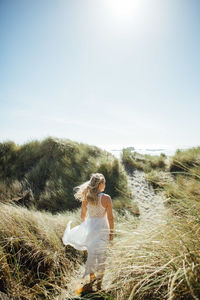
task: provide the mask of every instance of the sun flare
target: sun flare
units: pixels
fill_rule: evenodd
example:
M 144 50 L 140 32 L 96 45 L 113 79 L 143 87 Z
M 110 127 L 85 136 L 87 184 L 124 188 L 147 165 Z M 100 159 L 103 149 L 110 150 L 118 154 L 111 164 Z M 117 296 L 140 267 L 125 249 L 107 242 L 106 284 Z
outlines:
M 116 18 L 122 21 L 128 21 L 135 18 L 138 18 L 141 12 L 142 4 L 143 1 L 141 0 L 108 0 L 107 2 L 112 15 Z

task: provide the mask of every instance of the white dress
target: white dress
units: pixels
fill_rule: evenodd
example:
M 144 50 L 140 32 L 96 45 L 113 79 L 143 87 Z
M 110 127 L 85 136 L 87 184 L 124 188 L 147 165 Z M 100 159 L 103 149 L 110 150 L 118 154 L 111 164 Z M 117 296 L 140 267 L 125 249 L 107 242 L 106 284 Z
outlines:
M 106 209 L 102 206 L 101 201 L 102 195 L 104 194 L 103 192 L 98 194 L 98 202 L 97 206 L 88 203 L 87 208 L 87 215 L 85 221 L 80 224 L 81 225 L 76 226 L 71 229 L 70 226 L 72 221 L 70 220 L 68 223 L 62 238 L 64 245 L 70 245 L 79 250 L 87 250 L 88 254 L 85 271 L 82 278 L 91 273 L 95 273 L 97 278 L 101 278 L 105 269 L 105 264 L 107 247 L 109 243 L 109 236 L 110 230 Z

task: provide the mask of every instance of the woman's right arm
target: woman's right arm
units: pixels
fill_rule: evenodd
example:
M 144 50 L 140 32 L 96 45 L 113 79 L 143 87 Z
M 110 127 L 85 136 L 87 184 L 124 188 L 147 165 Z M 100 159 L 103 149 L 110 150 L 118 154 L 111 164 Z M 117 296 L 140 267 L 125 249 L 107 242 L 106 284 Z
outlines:
M 114 219 L 112 207 L 112 200 L 110 196 L 108 194 L 107 203 L 107 216 L 110 228 L 110 231 L 109 240 L 113 240 L 114 226 Z

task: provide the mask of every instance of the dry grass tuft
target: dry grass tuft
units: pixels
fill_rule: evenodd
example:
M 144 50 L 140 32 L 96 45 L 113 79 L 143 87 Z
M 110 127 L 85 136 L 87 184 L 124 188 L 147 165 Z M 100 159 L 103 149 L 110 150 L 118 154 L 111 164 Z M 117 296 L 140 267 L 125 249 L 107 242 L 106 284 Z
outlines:
M 111 248 L 108 262 L 105 282 L 107 290 L 112 290 L 112 295 L 117 299 L 160 299 L 200 299 L 200 257 L 199 253 L 200 249 L 200 219 L 199 215 L 200 207 L 200 166 L 199 162 L 200 152 L 200 148 L 182 153 L 178 152 L 175 157 L 179 156 L 180 160 L 177 164 L 182 169 L 178 169 L 175 177 L 172 172 L 156 169 L 146 174 L 146 178 L 153 188 L 159 192 L 162 191 L 167 198 L 166 204 L 169 208 L 169 212 L 164 222 L 156 225 L 148 220 L 137 228 L 132 229 L 125 224 L 121 224 L 123 230 L 121 236 L 116 238 Z M 172 158 L 171 163 L 176 160 Z
M 0 290 L 16 299 L 52 299 L 53 296 L 60 294 L 63 289 L 67 289 L 67 285 L 74 271 L 79 265 L 85 261 L 86 253 L 77 251 L 71 247 L 65 247 L 62 243 L 61 238 L 69 218 L 74 220 L 74 224 L 79 223 L 79 216 L 80 212 L 74 213 L 72 217 L 69 213 L 53 215 L 51 213 L 35 211 L 9 204 L 0 204 L 0 256 Z
M 156 227 L 148 223 L 140 230 L 128 228 L 125 231 L 126 225 L 124 224 L 120 237 L 116 237 L 116 239 L 109 251 L 109 258 L 107 266 L 106 275 L 104 282 L 108 291 L 112 289 L 112 294 L 115 299 L 199 299 L 200 291 L 200 257 L 199 253 L 200 241 L 199 227 L 191 222 L 183 220 L 178 217 L 168 217 L 167 223 Z
M 132 152 L 129 148 L 124 148 L 122 151 L 121 156 L 121 160 L 125 168 L 128 172 L 131 172 L 136 169 L 141 170 L 142 170 L 146 173 L 150 172 L 155 169 L 156 170 L 166 170 L 167 168 L 166 155 L 162 153 L 159 155 L 154 155 L 142 154 L 138 153 L 135 151 Z

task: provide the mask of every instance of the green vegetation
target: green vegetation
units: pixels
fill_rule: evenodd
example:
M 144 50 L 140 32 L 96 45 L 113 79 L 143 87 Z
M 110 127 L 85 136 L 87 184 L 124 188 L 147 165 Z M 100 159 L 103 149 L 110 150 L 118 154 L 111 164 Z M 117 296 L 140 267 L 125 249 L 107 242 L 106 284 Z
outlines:
M 173 211 L 177 211 L 182 215 L 184 211 L 187 217 L 195 215 L 198 221 L 198 217 L 200 206 L 200 147 L 197 147 L 186 150 L 181 151 L 177 150 L 175 154 L 171 159 L 167 171 L 158 171 L 154 170 L 147 174 L 146 173 L 146 178 L 151 185 L 158 191 L 163 191 L 168 200 L 167 203 L 169 207 L 173 208 Z
M 77 213 L 74 213 L 72 218 L 69 214 L 61 214 L 53 215 L 48 212 L 43 213 L 38 211 L 29 210 L 24 207 L 15 206 L 14 204 L 6 204 L 0 203 L 0 269 L 0 290 L 14 299 L 26 300 L 27 299 L 53 299 L 52 295 L 59 294 L 62 289 L 66 289 L 70 277 L 73 273 L 75 268 L 86 260 L 86 253 L 77 251 L 71 247 L 63 247 L 61 238 L 69 218 L 76 220 Z
M 173 182 L 173 178 L 169 171 L 156 170 L 152 170 L 144 175 L 148 183 L 154 188 L 155 192 L 159 192 L 167 185 Z
M 141 170 L 142 170 L 146 173 L 151 172 L 153 168 L 154 169 L 164 169 L 166 168 L 166 164 L 165 159 L 166 161 L 166 155 L 162 153 L 161 152 L 160 156 L 156 155 L 155 156 L 144 154 L 145 155 L 135 152 L 137 151 L 132 152 L 130 148 L 125 148 L 123 149 L 122 150 L 121 157 L 120 157 L 123 164 L 125 168 L 128 172 L 131 172 L 136 169 Z
M 142 168 L 146 173 L 146 178 L 156 191 L 166 196 L 166 214 L 164 220 L 158 224 L 147 221 L 142 222 L 126 209 L 123 214 L 114 208 L 115 228 L 115 236 L 108 253 L 106 271 L 104 279 L 105 291 L 110 295 L 110 299 L 132 300 L 163 299 L 175 300 L 184 299 L 200 299 L 200 235 L 199 231 L 200 219 L 200 147 L 182 151 L 177 151 L 167 166 L 163 155 L 157 161 L 151 169 L 148 159 L 144 162 Z M 22 206 L 20 207 L 6 201 L 0 204 L 0 290 L 16 300 L 43 299 L 58 299 L 57 295 L 63 295 L 63 299 L 70 299 L 71 277 L 75 275 L 80 265 L 86 262 L 86 252 L 79 251 L 72 248 L 63 246 L 61 239 L 68 220 L 73 219 L 73 227 L 80 223 L 80 206 L 72 211 L 56 212 L 38 211 L 36 203 L 37 188 L 35 175 L 31 182 L 28 176 L 36 168 L 43 170 L 44 157 L 40 155 L 42 142 L 35 142 L 39 151 L 32 151 L 35 163 L 31 161 L 30 155 L 26 155 L 28 168 L 24 164 L 22 169 L 18 160 L 21 147 L 10 142 L 10 155 L 1 157 L 1 182 L 0 189 L 4 200 L 6 195 L 10 195 L 10 199 L 25 190 L 24 186 L 36 187 L 32 190 L 32 200 L 34 205 L 28 209 Z M 127 195 L 126 176 L 120 163 L 108 153 L 99 152 L 95 160 L 94 155 L 84 156 L 85 151 L 78 148 L 89 150 L 90 146 L 75 144 L 79 150 L 76 155 L 72 155 L 74 164 L 88 158 L 88 163 L 84 170 L 78 165 L 73 170 L 69 168 L 66 174 L 60 163 L 67 159 L 67 155 L 56 155 L 56 163 L 49 159 L 49 173 L 53 174 L 51 165 L 55 167 L 57 176 L 64 173 L 66 177 L 79 173 L 82 178 L 81 182 L 87 179 L 88 174 L 93 170 L 104 173 L 110 189 L 108 193 L 113 193 L 115 205 L 120 209 L 129 197 Z M 16 176 L 16 169 L 21 171 L 21 177 Z M 2 175 L 3 170 L 9 175 L 9 179 Z M 157 162 L 163 158 L 164 164 Z M 125 180 L 120 180 L 120 176 L 125 176 Z M 6 181 L 9 185 L 9 189 L 5 186 Z M 118 194 L 120 189 L 124 193 Z M 7 163 L 10 168 L 5 168 Z M 61 143 L 57 139 L 56 143 Z M 54 175 L 53 180 L 57 179 Z M 156 161 L 153 156 L 152 160 Z
M 111 153 L 104 151 L 97 147 L 81 143 L 74 142 L 70 140 L 63 140 L 49 137 L 41 142 L 37 141 L 33 141 L 20 146 L 12 142 L 0 143 L 0 201 L 5 202 L 12 201 L 30 208 L 34 207 L 39 210 L 49 211 L 54 213 L 68 209 L 75 209 L 81 205 L 74 197 L 73 188 L 89 179 L 92 172 L 100 172 L 104 174 L 107 184 L 105 192 L 109 194 L 113 199 L 114 207 L 115 205 L 115 198 L 117 198 L 117 206 L 120 210 L 131 206 L 130 191 L 127 185 L 127 181 L 125 172 L 122 166 L 116 158 Z M 119 198 L 121 203 L 119 206 Z
M 87 257 L 87 251 L 79 251 L 70 246 L 64 246 L 61 239 L 68 221 L 72 219 L 72 227 L 81 224 L 80 207 L 72 212 L 59 213 L 53 214 L 49 212 L 43 212 L 25 208 L 27 207 L 20 207 L 10 203 L 0 203 L 0 291 L 6 294 L 16 300 L 27 300 L 31 299 L 44 300 L 51 300 L 62 294 L 65 294 L 65 299 L 70 299 L 68 296 L 71 277 L 75 275 L 81 264 L 85 264 Z M 114 210 L 114 215 L 116 223 L 116 230 L 120 233 L 121 225 L 129 224 L 132 228 L 136 226 L 137 221 L 132 214 L 127 212 L 124 216 Z
M 200 166 L 200 147 L 195 147 L 185 150 L 182 151 L 178 149 L 172 159 L 169 167 L 169 171 L 175 175 L 180 172 L 190 176 L 194 173 L 194 177 L 197 170 L 197 174 Z
M 199 255 L 200 243 L 199 227 L 188 219 L 173 216 L 173 217 L 168 216 L 166 224 L 160 224 L 157 228 L 149 224 L 141 228 L 138 234 L 136 234 L 137 230 L 128 228 L 124 225 L 124 229 L 123 234 L 110 250 L 110 259 L 107 267 L 106 278 L 106 285 L 112 290 L 113 298 L 122 300 L 131 299 L 137 300 L 146 299 L 174 299 L 178 300 L 183 299 L 199 299 L 200 291 L 200 259 Z
M 199 231 L 200 219 L 200 163 L 199 159 L 200 155 L 200 147 L 194 149 L 190 149 L 186 151 L 179 151 L 172 157 L 169 165 L 165 170 L 157 168 L 146 173 L 146 178 L 156 191 L 166 196 L 166 214 L 164 222 L 160 223 L 156 226 L 150 223 L 144 224 L 139 230 L 139 234 L 134 228 L 134 231 L 120 224 L 124 229 L 120 238 L 120 246 L 118 240 L 110 250 L 110 255 L 111 259 L 108 263 L 107 276 L 108 285 L 112 288 L 114 299 L 171 299 L 200 299 L 200 235 Z M 175 165 L 176 170 L 174 175 Z

